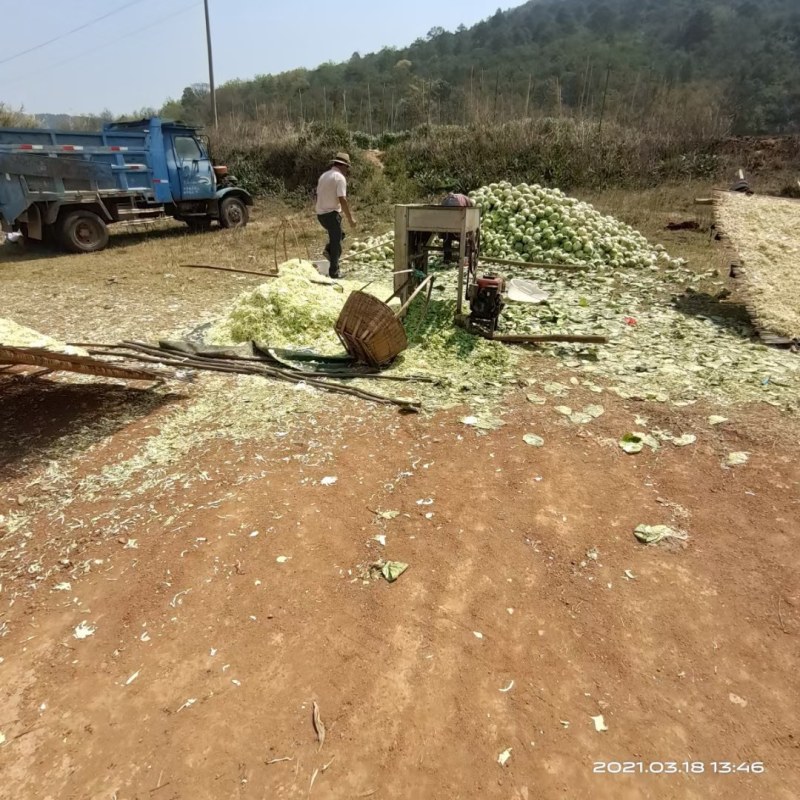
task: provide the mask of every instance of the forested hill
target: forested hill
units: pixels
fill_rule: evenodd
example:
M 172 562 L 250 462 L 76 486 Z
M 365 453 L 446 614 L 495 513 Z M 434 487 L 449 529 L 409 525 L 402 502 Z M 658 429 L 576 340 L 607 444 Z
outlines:
M 780 133 L 800 131 L 800 2 L 796 0 L 535 0 L 507 11 L 501 11 L 470 28 L 432 29 L 427 36 L 402 49 L 386 49 L 367 55 L 355 53 L 347 62 L 227 83 L 218 92 L 220 114 L 266 121 L 340 121 L 354 130 L 377 132 L 406 129 L 425 122 L 443 124 L 501 120 L 543 113 L 614 117 L 619 122 L 642 125 L 665 116 L 688 125 L 727 126 L 737 133 Z M 180 101 L 167 103 L 163 112 L 192 121 L 208 120 L 206 86 L 187 87 Z

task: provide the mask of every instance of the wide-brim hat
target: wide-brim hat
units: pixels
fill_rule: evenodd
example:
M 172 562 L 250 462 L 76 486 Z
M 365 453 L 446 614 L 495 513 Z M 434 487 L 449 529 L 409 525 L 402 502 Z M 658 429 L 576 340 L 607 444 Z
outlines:
M 352 166 L 350 157 L 347 153 L 341 152 L 343 153 L 339 153 L 332 159 L 331 164 L 338 165 L 343 165 L 349 168 Z

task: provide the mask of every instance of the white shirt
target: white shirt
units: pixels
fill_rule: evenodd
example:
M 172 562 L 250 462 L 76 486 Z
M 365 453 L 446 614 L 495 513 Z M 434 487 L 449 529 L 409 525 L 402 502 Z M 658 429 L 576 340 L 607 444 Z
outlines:
M 335 168 L 331 168 L 320 176 L 317 188 L 316 213 L 320 215 L 336 211 L 341 213 L 341 204 L 340 199 L 347 197 L 347 182 L 344 174 Z

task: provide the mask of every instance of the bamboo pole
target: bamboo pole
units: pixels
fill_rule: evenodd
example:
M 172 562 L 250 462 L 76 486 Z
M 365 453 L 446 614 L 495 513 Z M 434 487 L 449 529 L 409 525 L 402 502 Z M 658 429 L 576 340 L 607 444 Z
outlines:
M 415 298 L 425 287 L 429 283 L 433 283 L 434 276 L 432 275 L 425 278 L 414 291 L 408 299 L 395 314 L 396 317 L 400 317 L 406 310 Z
M 38 367 L 52 371 L 65 371 L 102 377 L 144 381 L 159 380 L 166 376 L 148 370 L 141 370 L 130 367 L 99 361 L 90 357 L 73 355 L 44 350 L 39 348 L 20 348 L 0 346 L 0 363 Z
M 492 264 L 525 268 L 531 268 L 544 269 L 556 271 L 579 271 L 589 269 L 591 265 L 573 265 L 555 264 L 543 262 L 525 262 L 481 256 L 478 261 Z
M 384 404 L 397 406 L 403 409 L 412 410 L 420 408 L 420 402 L 388 397 L 320 378 L 302 377 L 292 371 L 262 364 L 225 364 L 219 359 L 162 350 L 139 342 L 123 341 L 121 347 L 138 354 L 126 354 L 126 357 L 144 361 L 157 362 L 169 366 L 207 370 L 227 373 L 250 374 L 260 375 L 264 377 L 280 379 L 295 383 L 305 383 L 330 392 L 350 395 L 363 399 Z
M 242 269 L 218 266 L 210 265 L 191 265 L 185 264 L 180 266 L 183 268 L 204 269 L 259 276 L 269 278 L 277 278 L 281 275 L 276 272 L 265 272 Z M 320 275 L 319 279 L 311 278 L 309 279 L 311 283 L 327 286 L 339 286 L 331 279 L 327 279 Z
M 201 269 L 214 270 L 235 273 L 255 275 L 271 278 L 279 278 L 279 273 L 270 273 L 258 271 L 211 265 L 189 264 L 182 264 L 181 267 L 184 268 Z
M 605 344 L 609 341 L 607 337 L 598 335 L 578 335 L 568 334 L 538 335 L 508 335 L 496 333 L 486 338 L 503 343 L 515 344 L 556 343 L 560 342 L 571 343 L 601 344 Z

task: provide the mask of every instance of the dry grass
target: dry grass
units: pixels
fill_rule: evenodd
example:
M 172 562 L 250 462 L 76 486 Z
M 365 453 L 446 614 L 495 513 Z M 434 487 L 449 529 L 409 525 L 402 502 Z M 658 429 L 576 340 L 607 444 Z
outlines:
M 171 222 L 158 223 L 146 229 L 126 230 L 123 225 L 112 229 L 111 244 L 105 252 L 83 256 L 67 254 L 42 246 L 4 248 L 0 282 L 3 299 L 2 316 L 63 341 L 115 342 L 125 338 L 154 339 L 186 332 L 216 315 L 244 289 L 258 284 L 259 277 L 181 268 L 181 264 L 194 263 L 270 271 L 281 261 L 321 250 L 325 235 L 310 212 L 290 212 L 284 205 L 259 202 L 251 224 L 242 230 L 217 230 L 201 234 L 190 234 L 185 226 Z
M 800 205 L 797 201 L 757 195 L 751 196 L 727 192 L 717 194 L 715 206 L 720 229 L 728 238 L 741 259 L 750 305 L 759 324 L 764 330 L 794 339 L 800 339 L 800 222 Z
M 681 181 L 662 184 L 654 189 L 630 190 L 616 189 L 575 191 L 575 195 L 591 203 L 604 213 L 618 218 L 642 233 L 654 244 L 664 244 L 671 256 L 685 258 L 693 267 L 702 271 L 721 265 L 717 250 L 708 237 L 714 220 L 709 206 L 697 206 L 694 201 L 696 197 L 709 195 L 714 185 L 709 181 Z M 699 227 L 695 230 L 670 231 L 666 228 L 670 222 L 696 221 Z

